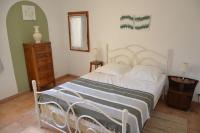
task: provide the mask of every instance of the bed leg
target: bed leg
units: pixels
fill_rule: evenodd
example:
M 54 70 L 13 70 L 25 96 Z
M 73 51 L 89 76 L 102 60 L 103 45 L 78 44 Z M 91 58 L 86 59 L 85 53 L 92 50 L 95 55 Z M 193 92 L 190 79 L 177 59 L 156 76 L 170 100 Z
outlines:
M 43 127 L 41 125 L 40 116 L 40 112 L 38 104 L 37 93 L 37 88 L 36 81 L 34 80 L 32 80 L 32 84 L 34 95 L 35 107 L 35 111 L 37 116 L 39 127 Z
M 126 109 L 125 108 L 122 112 L 122 133 L 126 133 L 127 128 L 128 116 L 128 110 Z
M 163 90 L 162 99 L 164 102 L 165 98 L 165 91 L 166 87 L 164 86 Z
M 169 85 L 168 80 L 166 80 L 166 84 L 165 84 L 163 89 L 162 100 L 165 101 L 166 99 L 166 92 L 168 89 L 168 85 L 169 87 L 168 83 Z

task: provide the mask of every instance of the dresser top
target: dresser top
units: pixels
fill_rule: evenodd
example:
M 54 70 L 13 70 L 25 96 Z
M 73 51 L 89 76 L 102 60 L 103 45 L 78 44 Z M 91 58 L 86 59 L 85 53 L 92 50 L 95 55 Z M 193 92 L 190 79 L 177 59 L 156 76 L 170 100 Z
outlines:
M 43 42 L 39 43 L 31 42 L 26 42 L 28 43 L 23 43 L 23 45 L 38 45 L 47 44 L 51 44 L 51 42 Z

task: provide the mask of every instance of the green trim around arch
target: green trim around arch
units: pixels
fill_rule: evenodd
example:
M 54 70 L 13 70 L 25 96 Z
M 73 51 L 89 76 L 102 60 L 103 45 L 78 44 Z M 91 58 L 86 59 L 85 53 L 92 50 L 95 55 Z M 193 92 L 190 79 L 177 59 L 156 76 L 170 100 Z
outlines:
M 34 3 L 29 1 L 21 1 L 16 3 L 9 9 L 6 20 L 8 37 L 10 46 L 10 48 L 12 59 L 14 70 L 16 81 L 17 82 L 18 92 L 22 92 L 28 90 L 29 88 L 27 72 L 25 62 L 25 60 L 23 48 L 23 43 L 26 42 L 33 42 L 33 38 L 32 36 L 34 31 L 33 26 L 35 25 L 39 25 L 40 27 L 39 29 L 42 34 L 42 41 L 49 41 L 48 25 L 46 17 L 44 13 L 40 7 Z M 30 5 L 35 6 L 36 20 L 32 21 L 33 20 L 23 20 L 22 15 L 22 5 Z

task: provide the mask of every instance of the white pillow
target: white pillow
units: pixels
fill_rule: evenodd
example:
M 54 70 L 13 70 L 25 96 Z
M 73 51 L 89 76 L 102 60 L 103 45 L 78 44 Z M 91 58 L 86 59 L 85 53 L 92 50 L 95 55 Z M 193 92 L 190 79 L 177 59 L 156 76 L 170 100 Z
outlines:
M 136 65 L 131 71 L 126 74 L 126 76 L 128 76 L 130 78 L 141 80 L 155 82 L 157 82 L 160 77 L 162 73 L 163 72 L 159 69 L 155 67 L 151 66 L 140 65 Z
M 131 67 L 129 65 L 121 64 L 113 63 L 109 63 L 111 64 L 108 64 L 98 68 L 98 69 L 95 70 L 95 72 L 103 73 L 107 74 L 116 75 L 120 76 L 118 75 L 123 75 L 127 72 L 131 70 Z

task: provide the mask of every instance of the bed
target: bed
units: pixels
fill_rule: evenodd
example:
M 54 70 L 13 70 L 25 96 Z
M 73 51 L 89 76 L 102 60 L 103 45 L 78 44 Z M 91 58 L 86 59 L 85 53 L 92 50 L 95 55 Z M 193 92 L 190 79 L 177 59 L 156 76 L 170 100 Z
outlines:
M 138 45 L 129 45 L 129 46 L 112 50 L 107 47 L 107 65 L 83 76 L 78 79 L 68 82 L 46 91 L 41 92 L 37 92 L 37 85 L 35 81 L 32 82 L 34 91 L 36 111 L 37 113 L 39 124 L 44 123 L 57 129 L 62 132 L 90 133 L 141 133 L 146 121 L 150 118 L 150 114 L 155 107 L 161 95 L 165 92 L 166 76 L 168 69 L 168 55 L 166 56 L 152 50 L 150 50 Z M 156 73 L 159 68 L 159 77 Z

